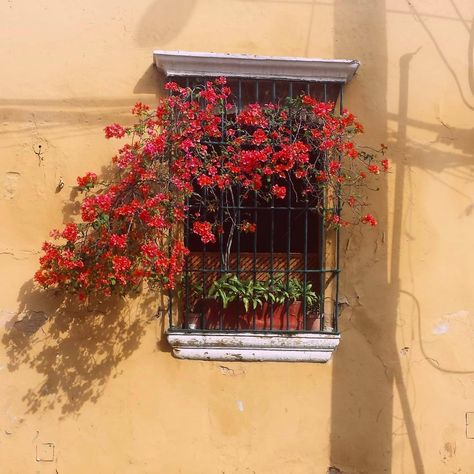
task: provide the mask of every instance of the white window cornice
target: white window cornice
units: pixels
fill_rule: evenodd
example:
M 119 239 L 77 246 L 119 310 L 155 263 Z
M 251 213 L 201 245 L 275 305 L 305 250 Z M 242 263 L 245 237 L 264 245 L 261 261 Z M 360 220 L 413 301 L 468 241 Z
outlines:
M 220 76 L 256 79 L 286 80 L 314 82 L 330 82 L 347 83 L 352 79 L 360 64 L 357 60 L 267 56 L 261 56 L 241 54 L 154 50 L 153 56 L 156 66 L 168 76 L 214 77 Z

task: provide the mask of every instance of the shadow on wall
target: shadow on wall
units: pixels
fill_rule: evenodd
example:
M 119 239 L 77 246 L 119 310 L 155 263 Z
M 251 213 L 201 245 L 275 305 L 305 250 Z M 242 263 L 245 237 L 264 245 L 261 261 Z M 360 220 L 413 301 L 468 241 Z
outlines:
M 26 367 L 35 371 L 39 375 L 40 380 L 33 376 L 25 383 L 27 387 L 22 398 L 28 413 L 51 409 L 60 409 L 62 415 L 78 412 L 86 402 L 96 402 L 103 392 L 108 380 L 121 374 L 118 366 L 120 362 L 130 357 L 139 346 L 150 320 L 143 316 L 155 301 L 144 299 L 132 311 L 133 302 L 117 298 L 109 300 L 104 304 L 97 303 L 80 310 L 76 297 L 66 298 L 50 291 L 38 291 L 31 280 L 23 285 L 19 294 L 20 307 L 18 314 L 7 323 L 7 330 L 2 339 L 9 361 L 7 366 L 10 371 L 16 371 Z
M 87 136 L 93 132 L 102 131 L 105 125 L 117 122 L 126 126 L 132 124 L 135 119 L 130 112 L 137 100 L 132 97 L 128 98 L 107 98 L 83 97 L 59 100 L 51 99 L 0 99 L 0 120 L 13 124 L 14 127 L 0 131 L 0 137 L 21 136 L 30 139 L 35 143 L 43 139 L 48 142 L 73 137 Z M 162 73 L 158 71 L 154 64 L 150 64 L 133 88 L 133 94 L 154 94 L 154 100 L 146 98 L 140 99 L 153 107 L 162 95 L 166 79 Z M 5 149 L 17 146 L 17 142 L 12 140 L 9 144 L 0 144 L 0 149 Z
M 156 98 L 162 96 L 164 90 L 164 86 L 167 81 L 163 73 L 161 73 L 153 63 L 146 70 L 135 86 L 133 90 L 133 94 L 154 94 Z
M 387 361 L 393 362 L 398 356 L 395 345 L 396 295 L 390 291 L 386 276 L 387 268 L 383 246 L 378 240 L 378 233 L 376 229 L 363 240 L 361 235 L 355 232 L 349 237 L 343 234 L 341 257 L 343 270 L 341 294 L 348 295 L 352 309 L 349 319 L 346 311 L 342 313 L 339 327 L 342 335 L 341 344 L 334 358 L 331 413 L 331 465 L 340 472 L 390 473 L 392 463 L 393 371 L 387 367 Z M 334 4 L 334 35 L 335 57 L 357 58 L 363 65 L 354 82 L 348 86 L 347 93 L 356 105 L 352 107 L 358 112 L 364 110 L 366 115 L 373 120 L 370 126 L 370 141 L 377 143 L 387 143 L 386 68 L 387 55 L 385 21 L 385 2 L 376 0 L 361 2 L 336 0 Z M 369 288 L 378 289 L 385 296 L 385 315 L 375 317 L 366 306 L 375 305 L 376 291 L 370 292 L 370 299 L 365 300 L 364 294 Z M 372 197 L 378 216 L 386 216 L 388 207 L 386 190 L 384 186 L 380 192 Z M 379 247 L 376 257 L 383 263 L 375 264 L 373 246 Z
M 155 0 L 148 7 L 142 17 L 136 32 L 135 39 L 139 46 L 150 47 L 154 48 L 162 46 L 179 34 L 179 32 L 185 28 L 191 16 L 197 2 L 197 0 Z
M 165 312 L 159 310 L 167 307 L 165 299 L 152 292 L 141 292 L 140 296 L 123 298 L 116 296 L 100 301 L 91 299 L 86 306 L 80 303 L 77 297 L 52 290 L 40 290 L 31 279 L 22 286 L 18 295 L 19 306 L 18 313 L 6 325 L 7 330 L 2 339 L 9 361 L 7 367 L 11 371 L 29 368 L 36 372 L 40 378 L 33 376 L 25 383 L 26 387 L 23 399 L 28 413 L 49 409 L 60 409 L 62 415 L 78 412 L 86 402 L 96 402 L 103 392 L 109 379 L 120 375 L 119 364 L 133 354 L 139 347 L 149 325 L 154 321 L 157 327 L 157 338 L 161 341 L 158 346 L 161 351 L 172 351 L 163 340 Z M 77 189 L 72 190 L 69 203 L 63 208 L 64 222 L 70 222 L 80 211 Z M 108 179 L 114 171 L 110 166 L 102 167 L 100 179 Z
M 400 257 L 405 236 L 402 215 L 406 205 L 404 199 L 412 190 L 409 169 L 416 168 L 446 186 L 450 186 L 442 177 L 447 174 L 472 182 L 473 137 L 471 129 L 456 129 L 444 123 L 432 124 L 410 119 L 408 115 L 409 86 L 416 78 L 410 77 L 411 63 L 415 61 L 418 51 L 408 52 L 401 57 L 399 64 L 398 113 L 388 113 L 386 105 L 387 58 L 386 45 L 386 12 L 384 2 L 371 1 L 356 4 L 345 0 L 337 0 L 335 4 L 336 54 L 345 57 L 358 57 L 364 65 L 350 97 L 360 101 L 369 116 L 377 117 L 379 128 L 370 132 L 377 134 L 384 143 L 389 138 L 390 158 L 394 159 L 393 198 L 395 209 L 391 209 L 385 191 L 377 196 L 378 216 L 386 216 L 393 210 L 392 235 L 386 240 L 391 241 L 391 254 L 386 250 L 384 237 L 379 235 L 369 241 L 355 234 L 343 243 L 343 294 L 354 295 L 352 311 L 341 318 L 342 343 L 334 359 L 331 429 L 331 463 L 341 472 L 392 472 L 393 433 L 403 430 L 410 450 L 411 461 L 417 474 L 426 473 L 416 424 L 404 380 L 401 357 L 404 348 L 398 347 L 396 337 L 400 299 L 401 295 L 408 295 L 419 305 L 414 295 L 407 293 L 400 285 Z M 414 143 L 408 139 L 407 126 L 435 133 L 437 138 L 431 143 Z M 460 82 L 440 51 L 439 45 L 435 45 L 441 61 L 453 77 L 453 82 L 459 86 Z M 419 340 L 421 314 L 417 313 L 410 322 Z M 465 195 L 467 207 L 459 212 L 468 216 L 473 210 L 473 199 Z M 390 137 L 387 130 L 387 120 L 396 121 L 397 131 Z M 394 399 L 398 399 L 402 418 L 394 420 Z M 466 106 L 470 108 L 462 91 L 458 92 Z M 421 25 L 432 41 L 436 38 Z M 447 143 L 453 146 L 453 152 L 446 151 Z M 370 35 L 360 35 L 357 31 L 370 31 Z M 360 249 L 365 249 L 362 253 L 365 262 L 359 258 Z M 441 143 L 443 152 L 435 147 Z M 428 358 L 420 341 L 422 353 Z M 469 373 L 465 370 L 450 372 Z
M 119 364 L 131 356 L 139 347 L 149 324 L 157 319 L 157 338 L 164 342 L 158 345 L 159 351 L 171 351 L 163 337 L 164 319 L 156 309 L 166 307 L 166 302 L 158 299 L 155 293 L 133 299 L 112 298 L 102 302 L 92 302 L 85 308 L 81 308 L 76 298 L 49 291 L 38 290 L 31 279 L 22 286 L 18 295 L 19 311 L 6 325 L 7 330 L 2 339 L 8 358 L 8 370 L 13 371 L 28 368 L 37 373 L 24 383 L 25 391 L 23 399 L 29 413 L 45 410 L 60 410 L 63 416 L 78 412 L 85 403 L 98 401 L 108 381 L 120 374 Z M 117 122 L 127 125 L 134 118 L 128 113 L 136 101 L 132 98 L 113 98 L 107 99 L 90 97 L 61 100 L 28 100 L 1 99 L 2 113 L 11 123 L 28 124 L 23 130 L 7 130 L 0 133 L 27 136 L 34 132 L 51 140 L 87 134 L 103 127 L 108 123 Z M 184 27 L 195 5 L 195 0 L 174 1 L 162 0 L 153 2 L 143 17 L 137 36 L 138 43 L 147 46 L 160 44 L 172 38 Z M 152 63 L 133 88 L 133 94 L 154 94 L 157 98 L 163 89 L 164 80 Z M 68 201 L 63 210 L 63 222 L 69 222 L 80 213 L 77 190 L 73 188 Z M 105 178 L 114 172 L 109 165 L 101 169 L 100 177 Z M 68 130 L 64 131 L 64 125 L 70 126 Z

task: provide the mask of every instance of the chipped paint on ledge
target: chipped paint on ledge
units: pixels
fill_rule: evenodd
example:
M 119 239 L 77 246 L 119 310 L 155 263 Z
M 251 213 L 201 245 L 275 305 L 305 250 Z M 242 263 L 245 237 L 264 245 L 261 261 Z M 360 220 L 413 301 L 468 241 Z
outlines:
M 280 334 L 258 333 L 246 333 L 234 332 L 225 334 L 217 333 L 174 331 L 169 331 L 167 335 L 168 341 L 172 347 L 174 355 L 178 358 L 184 359 L 228 361 L 271 361 L 294 362 L 327 362 L 339 344 L 340 336 L 336 334 L 308 333 Z

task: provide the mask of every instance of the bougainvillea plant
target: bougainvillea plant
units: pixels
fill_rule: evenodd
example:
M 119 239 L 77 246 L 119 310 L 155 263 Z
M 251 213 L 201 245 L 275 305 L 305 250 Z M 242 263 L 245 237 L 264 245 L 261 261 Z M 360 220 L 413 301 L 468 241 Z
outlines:
M 114 291 L 124 294 L 137 289 L 145 280 L 149 287 L 174 288 L 182 272 L 188 251 L 183 241 L 182 223 L 186 223 L 204 244 L 214 243 L 223 230 L 221 217 L 216 218 L 222 199 L 233 200 L 236 187 L 243 198 L 252 193 L 266 202 L 284 200 L 288 189 L 298 190 L 299 198 L 322 210 L 328 225 L 347 226 L 362 222 L 374 226 L 378 223 L 372 215 L 365 212 L 367 204 L 363 190 L 369 176 L 388 170 L 388 161 L 382 157 L 385 147 L 369 152 L 356 146 L 353 138 L 364 130 L 352 114 L 345 110 L 338 115 L 334 103 L 320 102 L 307 95 L 263 105 L 251 104 L 237 112 L 224 77 L 199 87 L 183 88 L 172 82 L 165 86 L 171 93 L 153 109 L 138 102 L 132 111 L 137 123 L 130 127 L 113 124 L 105 128 L 106 138 L 129 138 L 113 159 L 115 178 L 107 182 L 101 181 L 95 173 L 89 172 L 77 180 L 79 190 L 85 194 L 81 207 L 81 222 L 67 224 L 64 229 L 50 232 L 54 242 L 46 242 L 35 279 L 43 287 L 61 288 L 78 294 L 81 299 L 92 293 L 110 296 Z M 256 232 L 256 223 L 246 220 L 238 224 L 229 213 L 223 219 L 230 221 L 232 231 Z M 193 211 L 188 205 L 193 200 Z

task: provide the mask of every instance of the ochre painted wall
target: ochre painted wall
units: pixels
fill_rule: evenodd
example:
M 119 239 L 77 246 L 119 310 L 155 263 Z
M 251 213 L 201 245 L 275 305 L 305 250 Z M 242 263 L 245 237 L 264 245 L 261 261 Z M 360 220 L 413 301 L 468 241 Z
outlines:
M 472 242 L 474 227 L 474 114 L 473 27 L 474 5 L 471 0 L 436 1 L 432 0 L 325 0 L 158 0 L 136 1 L 6 0 L 0 3 L 0 318 L 2 329 L 0 357 L 0 473 L 47 473 L 326 473 L 330 465 L 344 473 L 474 473 L 474 416 L 465 424 L 474 408 L 474 254 Z M 346 103 L 366 125 L 365 143 L 388 143 L 393 167 L 373 199 L 380 226 L 374 231 L 362 227 L 344 233 L 342 293 L 347 302 L 341 317 L 342 342 L 332 361 L 325 365 L 270 363 L 219 363 L 174 360 L 163 337 L 163 318 L 155 318 L 160 303 L 150 295 L 81 311 L 51 295 L 36 291 L 31 284 L 41 245 L 50 230 L 75 216 L 77 209 L 69 205 L 76 177 L 88 170 L 101 171 L 113 154 L 115 144 L 103 139 L 102 127 L 111 122 L 128 120 L 128 111 L 136 100 L 154 103 L 163 83 L 152 64 L 153 48 L 355 59 L 362 61 L 360 72 L 346 91 Z M 66 183 L 62 190 L 55 189 L 61 178 Z

